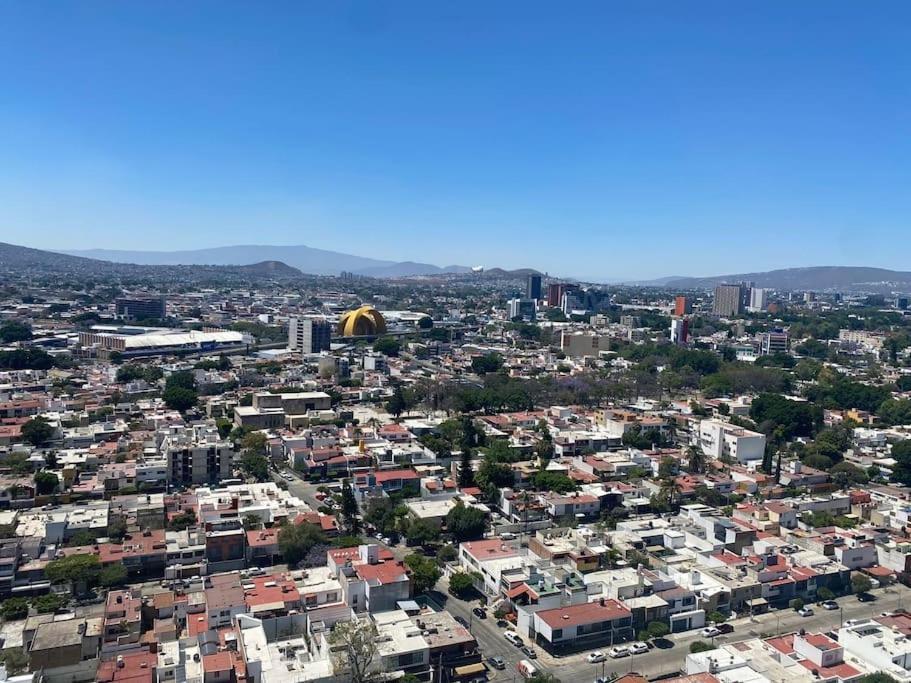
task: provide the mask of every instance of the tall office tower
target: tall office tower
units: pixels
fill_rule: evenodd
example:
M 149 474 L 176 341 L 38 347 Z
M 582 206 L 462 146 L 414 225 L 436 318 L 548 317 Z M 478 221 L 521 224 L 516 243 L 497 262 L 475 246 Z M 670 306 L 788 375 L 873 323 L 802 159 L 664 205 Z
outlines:
M 713 314 L 721 316 L 734 316 L 742 313 L 743 307 L 743 293 L 744 287 L 741 285 L 720 285 L 715 288 L 713 307 Z
M 678 295 L 675 299 L 675 306 L 674 315 L 677 316 L 689 315 L 692 311 L 692 303 L 689 298 L 683 295 Z
M 510 319 L 520 319 L 532 321 L 536 320 L 536 302 L 532 299 L 525 299 L 518 298 L 509 300 L 508 305 L 508 314 Z
M 768 290 L 754 287 L 750 291 L 750 295 L 749 310 L 755 312 L 762 312 L 767 308 L 768 302 Z
M 541 275 L 532 274 L 528 276 L 526 286 L 526 299 L 531 299 L 536 301 L 542 299 L 542 279 Z
M 547 288 L 547 305 L 550 307 L 560 307 L 565 284 L 559 283 L 550 283 Z
M 331 327 L 330 323 L 323 319 L 291 317 L 289 321 L 289 349 L 305 354 L 313 354 L 330 350 Z
M 688 320 L 685 318 L 675 318 L 671 320 L 670 335 L 670 339 L 672 343 L 679 345 L 685 345 L 688 338 Z
M 135 296 L 133 297 L 121 297 L 116 299 L 115 304 L 116 317 L 126 320 L 134 320 L 146 318 L 153 319 L 162 319 L 166 317 L 166 301 L 164 296 Z

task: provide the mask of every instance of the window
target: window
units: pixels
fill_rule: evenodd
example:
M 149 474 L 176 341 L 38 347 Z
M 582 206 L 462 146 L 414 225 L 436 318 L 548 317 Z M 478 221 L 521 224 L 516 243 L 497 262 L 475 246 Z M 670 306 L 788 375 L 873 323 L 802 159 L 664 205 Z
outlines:
M 562 638 L 563 633 L 563 629 L 554 629 L 552 632 L 552 639 L 555 640 Z

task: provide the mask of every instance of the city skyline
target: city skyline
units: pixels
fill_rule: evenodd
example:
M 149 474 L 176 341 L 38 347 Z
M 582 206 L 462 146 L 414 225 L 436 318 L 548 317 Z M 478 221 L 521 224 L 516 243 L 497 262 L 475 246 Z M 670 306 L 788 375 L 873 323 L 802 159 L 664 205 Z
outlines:
M 200 3 L 192 7 L 8 5 L 1 9 L 4 107 L 0 120 L 0 213 L 6 241 L 46 249 L 192 249 L 246 243 L 299 244 L 398 261 L 531 268 L 588 279 L 644 279 L 674 275 L 710 275 L 816 265 L 906 266 L 894 243 L 905 233 L 908 139 L 899 115 L 910 102 L 901 78 L 909 60 L 902 26 L 910 11 L 899 3 L 883 3 L 878 14 L 844 3 L 780 7 L 702 3 L 687 7 L 583 4 L 569 17 L 529 3 L 441 9 L 412 3 L 389 7 L 239 7 L 227 15 L 219 5 Z

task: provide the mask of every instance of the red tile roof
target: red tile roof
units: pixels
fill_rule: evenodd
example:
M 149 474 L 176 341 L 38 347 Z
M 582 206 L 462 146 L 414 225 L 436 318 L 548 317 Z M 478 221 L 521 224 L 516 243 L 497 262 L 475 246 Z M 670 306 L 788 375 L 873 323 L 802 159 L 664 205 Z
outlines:
M 560 628 L 568 626 L 576 626 L 598 622 L 614 620 L 631 617 L 631 611 L 617 600 L 610 599 L 604 601 L 603 605 L 599 602 L 592 602 L 539 611 L 534 613 L 552 628 Z

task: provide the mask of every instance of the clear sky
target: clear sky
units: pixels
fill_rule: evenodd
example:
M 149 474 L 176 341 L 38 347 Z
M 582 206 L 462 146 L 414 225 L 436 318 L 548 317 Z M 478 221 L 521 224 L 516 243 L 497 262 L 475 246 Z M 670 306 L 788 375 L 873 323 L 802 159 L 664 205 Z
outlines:
M 432 2 L 38 2 L 0 2 L 0 240 L 44 248 L 191 248 L 245 243 L 301 244 L 391 259 L 470 265 L 532 266 L 559 274 L 605 278 L 709 275 L 801 265 L 867 265 L 911 269 L 911 2 L 764 1 Z

